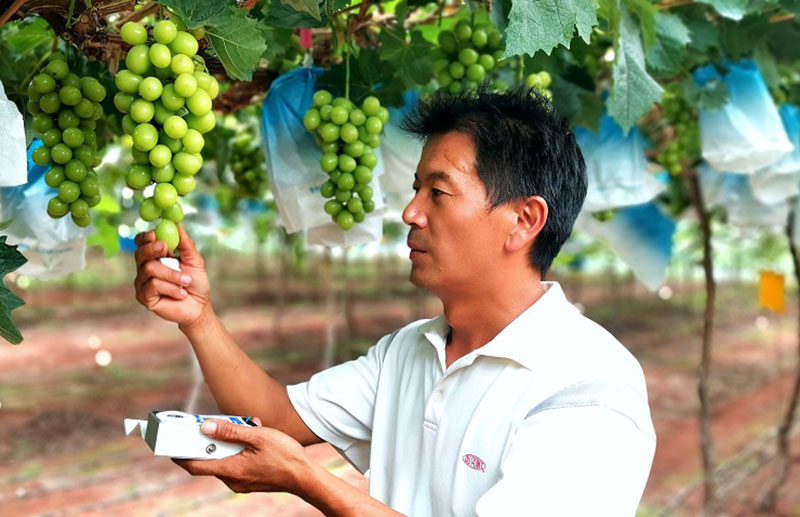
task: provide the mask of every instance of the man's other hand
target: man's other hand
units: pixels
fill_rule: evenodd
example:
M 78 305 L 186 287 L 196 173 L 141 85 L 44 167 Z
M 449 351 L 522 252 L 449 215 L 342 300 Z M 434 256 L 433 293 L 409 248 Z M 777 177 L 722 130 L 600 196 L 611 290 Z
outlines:
M 256 418 L 257 427 L 244 426 L 216 420 L 206 420 L 200 428 L 203 433 L 215 439 L 244 445 L 244 449 L 238 454 L 218 460 L 172 460 L 193 475 L 203 475 L 214 476 L 222 481 L 233 491 L 238 493 L 261 492 L 288 492 L 298 494 L 303 476 L 312 467 L 302 447 L 296 440 L 281 432 L 270 428 L 260 427 L 260 421 Z

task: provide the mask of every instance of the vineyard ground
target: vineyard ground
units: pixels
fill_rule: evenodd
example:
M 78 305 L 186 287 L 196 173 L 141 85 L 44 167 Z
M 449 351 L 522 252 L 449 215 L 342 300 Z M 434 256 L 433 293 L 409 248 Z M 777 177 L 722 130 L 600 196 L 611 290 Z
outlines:
M 257 511 L 263 515 L 300 516 L 321 515 L 298 498 L 284 494 L 235 495 L 216 479 L 193 478 L 168 460 L 153 457 L 141 440 L 123 435 L 122 418 L 143 416 L 153 408 L 181 408 L 191 388 L 187 344 L 175 327 L 148 314 L 133 301 L 129 278 L 113 286 L 87 288 L 58 286 L 25 293 L 28 305 L 16 311 L 25 340 L 22 345 L 0 347 L 0 505 L 5 515 L 246 515 Z M 701 293 L 694 289 L 677 289 L 674 297 L 666 302 L 628 282 L 593 282 L 564 277 L 562 282 L 571 299 L 583 303 L 588 314 L 611 330 L 640 360 L 646 373 L 658 444 L 654 466 L 639 515 L 698 515 L 700 471 L 695 371 L 698 359 Z M 752 286 L 722 286 L 711 389 L 717 458 L 724 463 L 763 438 L 782 415 L 796 359 L 795 305 L 790 303 L 785 316 L 768 316 L 757 329 Z M 325 325 L 320 287 L 312 281 L 290 285 L 290 303 L 278 336 L 273 327 L 273 297 L 244 273 L 216 282 L 215 306 L 239 343 L 266 369 L 286 384 L 305 379 L 319 368 Z M 366 348 L 379 336 L 421 314 L 434 315 L 439 307 L 437 300 L 425 297 L 423 305 L 398 274 L 377 284 L 397 286 L 393 296 L 360 295 L 354 300 L 353 337 L 343 316 L 339 317 L 340 361 Z M 741 466 L 724 475 L 720 515 L 741 516 L 758 515 L 755 502 L 775 466 L 768 462 L 760 468 L 745 457 Z M 367 482 L 328 446 L 319 445 L 308 451 L 317 462 L 365 490 Z M 800 468 L 795 466 L 773 515 L 800 515 Z M 112 353 L 110 366 L 97 366 L 89 336 L 100 337 L 99 347 Z M 204 388 L 198 410 L 215 412 L 215 403 Z M 800 454 L 800 440 L 794 439 L 793 451 Z

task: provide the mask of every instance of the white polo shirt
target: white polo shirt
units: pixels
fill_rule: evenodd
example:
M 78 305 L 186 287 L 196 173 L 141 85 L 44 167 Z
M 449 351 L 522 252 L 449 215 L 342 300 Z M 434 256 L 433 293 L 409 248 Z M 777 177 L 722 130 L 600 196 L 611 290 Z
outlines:
M 543 282 L 545 294 L 485 345 L 445 367 L 445 347 L 449 328 L 443 316 L 412 323 L 381 340 L 362 357 L 316 374 L 307 382 L 288 387 L 289 398 L 300 416 L 314 433 L 340 450 L 355 467 L 369 476 L 369 494 L 401 513 L 416 517 L 477 516 L 634 516 L 647 480 L 655 450 L 655 435 L 650 416 L 644 376 L 638 361 L 608 332 L 584 316 L 568 302 L 557 282 Z

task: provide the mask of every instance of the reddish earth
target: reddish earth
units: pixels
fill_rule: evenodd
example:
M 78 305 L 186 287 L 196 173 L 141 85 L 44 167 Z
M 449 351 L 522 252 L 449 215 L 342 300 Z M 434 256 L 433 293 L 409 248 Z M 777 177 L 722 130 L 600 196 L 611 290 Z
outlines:
M 139 438 L 123 436 L 122 418 L 144 416 L 152 408 L 181 408 L 190 389 L 187 343 L 174 326 L 153 317 L 130 300 L 131 288 L 124 286 L 92 292 L 65 288 L 42 290 L 24 297 L 29 305 L 17 310 L 25 340 L 21 346 L 0 346 L 0 512 L 4 515 L 252 515 L 308 516 L 321 514 L 299 499 L 286 494 L 233 494 L 217 479 L 191 477 L 167 459 L 154 457 Z M 565 287 L 586 306 L 588 314 L 609 328 L 640 360 L 645 370 L 658 440 L 656 457 L 639 515 L 698 515 L 701 495 L 696 367 L 699 354 L 699 308 L 688 292 L 666 303 L 649 294 L 627 288 L 610 296 L 603 287 L 582 285 L 576 292 L 565 279 Z M 764 437 L 782 416 L 796 362 L 795 318 L 788 316 L 769 316 L 769 328 L 755 329 L 756 309 L 749 304 L 750 293 L 729 288 L 728 300 L 747 299 L 737 304 L 725 303 L 717 323 L 711 388 L 715 453 L 719 464 L 738 457 L 743 464 L 724 472 L 718 515 L 758 516 L 755 502 L 773 475 L 774 464 L 741 454 L 759 444 L 771 444 Z M 232 283 L 217 293 L 217 308 L 239 343 L 265 368 L 286 384 L 304 379 L 317 370 L 326 321 L 315 296 L 296 299 L 283 322 L 280 340 L 273 331 L 272 302 Z M 401 294 L 383 299 L 360 297 L 355 304 L 356 336 L 340 340 L 340 360 L 368 347 L 376 338 L 421 313 L 435 314 L 439 304 L 430 298 L 420 310 L 413 295 Z M 320 444 L 307 450 L 315 461 L 365 490 L 367 482 L 328 446 Z M 800 468 L 795 466 L 772 515 L 800 515 Z M 89 346 L 90 335 L 100 337 L 100 348 L 111 352 L 112 364 L 104 368 L 94 363 L 97 350 Z M 214 412 L 216 406 L 204 387 L 198 411 Z M 340 337 L 349 333 L 343 315 L 337 320 Z M 794 455 L 800 454 L 800 441 L 793 440 Z

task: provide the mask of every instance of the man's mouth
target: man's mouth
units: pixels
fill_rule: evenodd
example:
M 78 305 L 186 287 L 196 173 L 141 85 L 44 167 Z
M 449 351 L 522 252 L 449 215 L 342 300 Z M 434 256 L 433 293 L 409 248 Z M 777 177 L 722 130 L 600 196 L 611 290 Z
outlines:
M 411 250 L 413 252 L 417 252 L 424 253 L 425 251 L 422 247 L 417 244 L 414 243 L 409 240 L 407 240 L 407 245 Z

